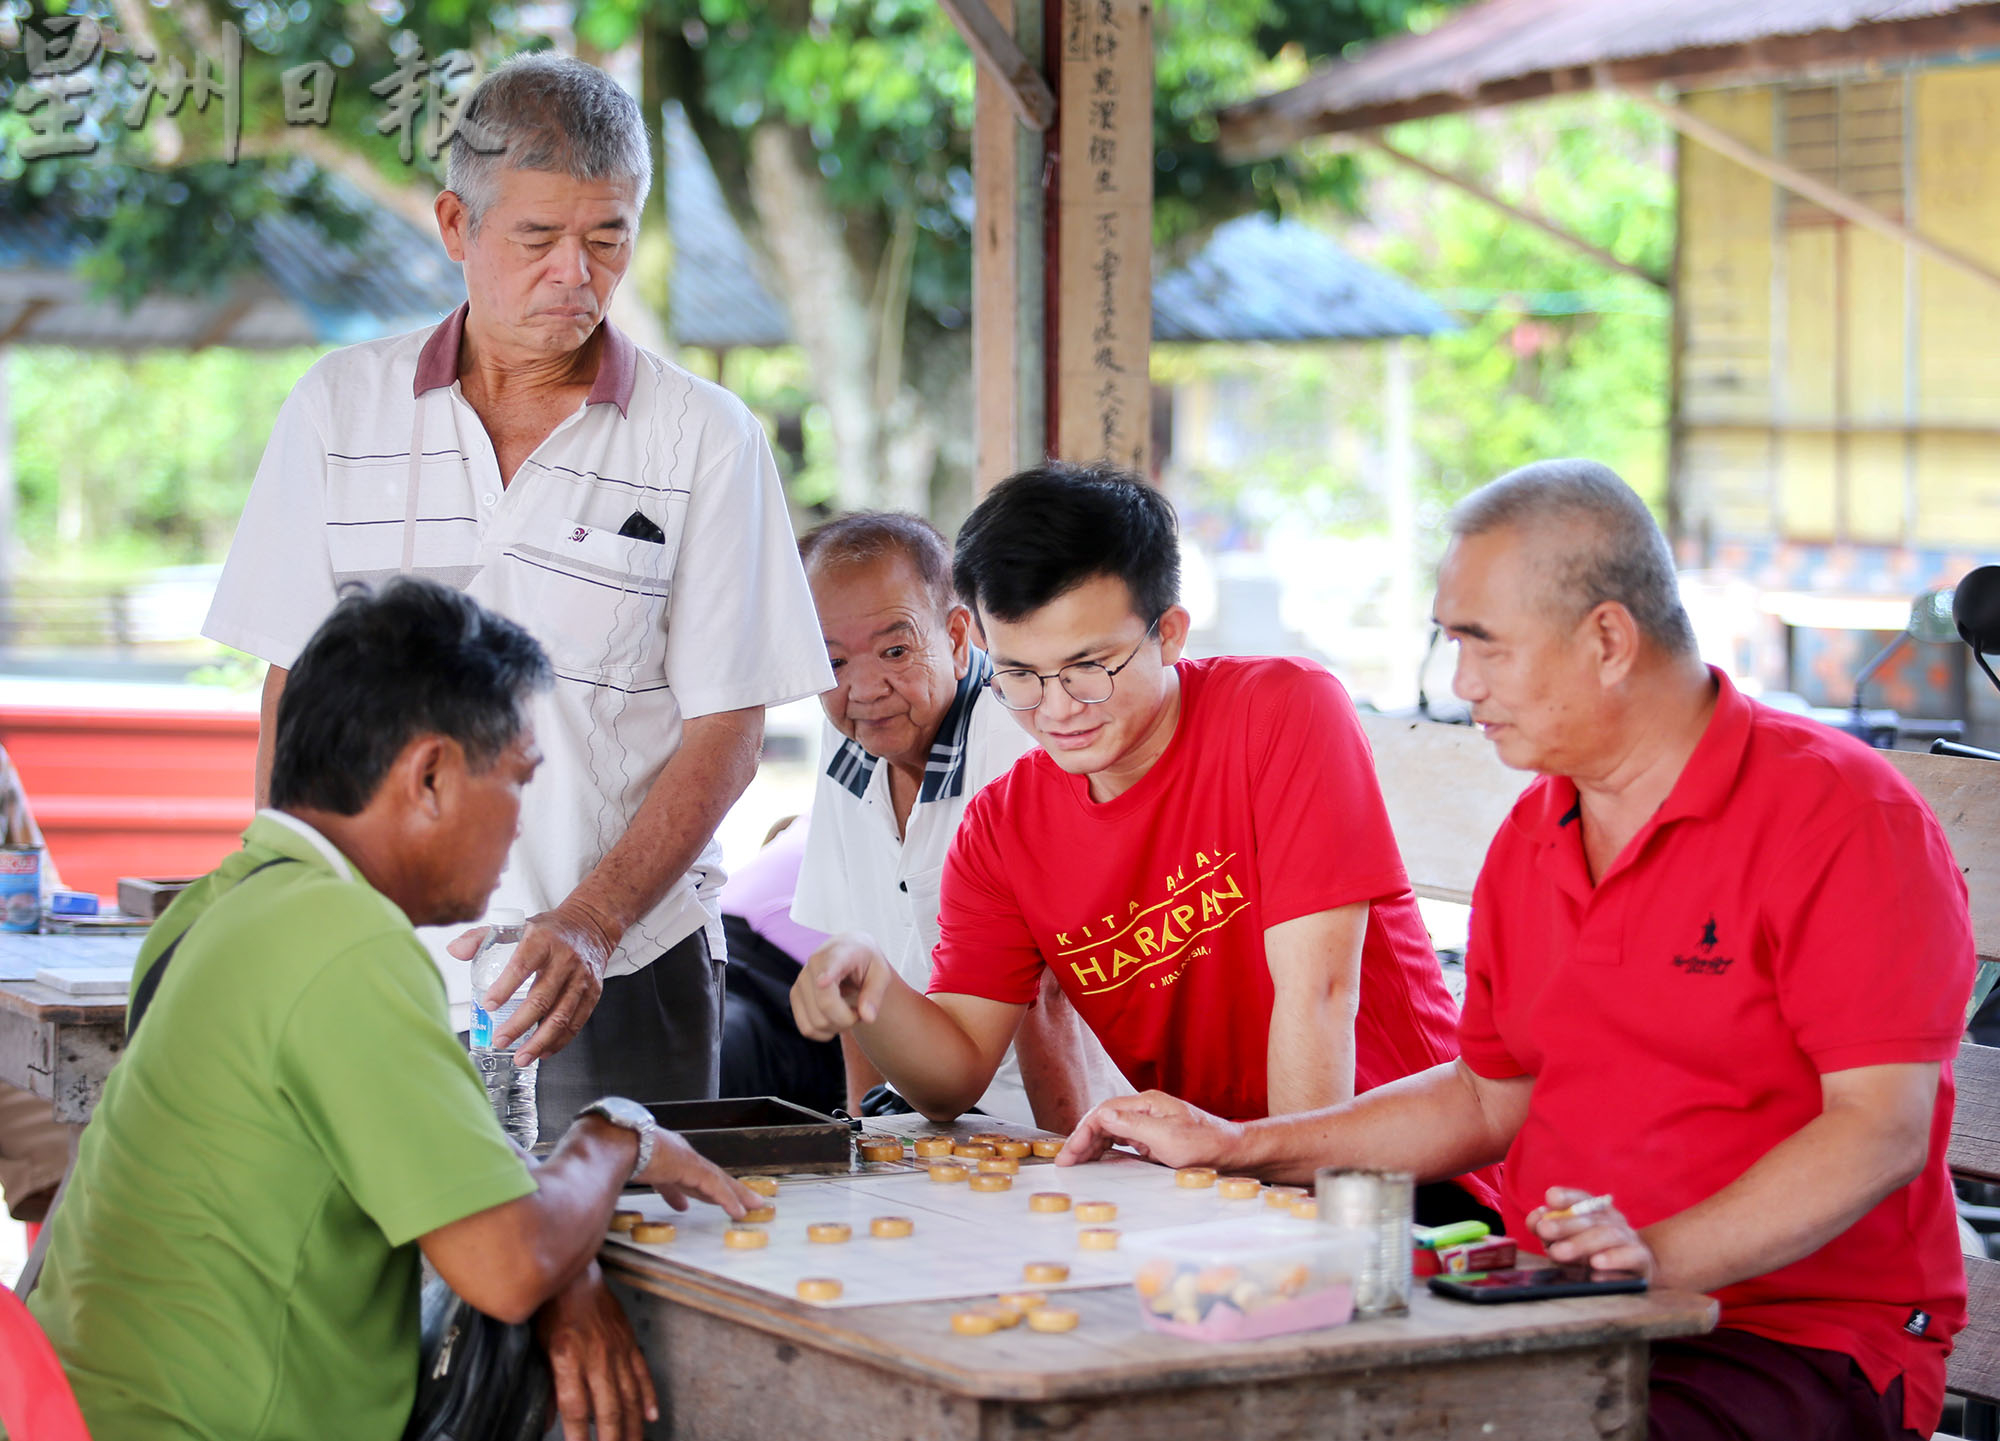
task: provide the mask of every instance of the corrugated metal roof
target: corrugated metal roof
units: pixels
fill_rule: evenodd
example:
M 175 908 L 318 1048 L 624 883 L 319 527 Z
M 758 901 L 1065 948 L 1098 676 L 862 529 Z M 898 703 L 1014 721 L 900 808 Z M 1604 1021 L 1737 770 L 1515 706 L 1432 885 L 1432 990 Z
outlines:
M 345 344 L 431 325 L 464 300 L 462 276 L 433 233 L 419 230 L 337 178 L 327 180 L 341 202 L 366 217 L 364 238 L 352 245 L 336 243 L 308 218 L 270 215 L 258 221 L 254 241 L 261 267 L 209 297 L 149 296 L 129 311 L 92 295 L 72 269 L 90 245 L 82 229 L 56 212 L 19 213 L 0 208 L 0 334 L 15 343 L 98 348 L 189 348 L 202 343 L 252 348 Z M 677 105 L 667 127 L 667 203 L 675 260 L 671 284 L 672 332 L 681 343 L 722 348 L 783 345 L 789 336 L 784 313 L 758 281 L 753 253 L 729 214 L 713 171 Z
M 1456 326 L 1451 317 L 1401 280 L 1352 257 L 1326 236 L 1299 222 L 1274 222 L 1253 215 L 1224 223 L 1193 260 L 1157 278 L 1153 287 L 1155 341 L 1294 341 L 1358 339 L 1429 334 Z M 764 289 L 753 252 L 726 206 L 714 172 L 677 103 L 669 107 L 666 140 L 671 177 L 667 201 L 675 245 L 671 329 L 680 342 L 711 348 L 775 346 L 791 339 L 785 311 Z
M 341 203 L 363 216 L 363 235 L 353 245 L 337 243 L 310 219 L 287 215 L 264 215 L 255 224 L 252 242 L 260 263 L 258 271 L 234 278 L 216 295 L 193 297 L 151 294 L 130 310 L 94 295 L 72 269 L 91 244 L 81 228 L 57 212 L 0 212 L 0 332 L 13 343 L 62 345 L 83 348 L 191 348 L 204 344 L 256 349 L 349 343 L 433 324 L 464 300 L 463 279 L 438 242 L 336 178 L 327 181 Z
M 1690 76 L 1704 67 L 1753 63 L 1757 57 L 1728 50 L 1778 39 L 1840 34 L 1870 27 L 1907 26 L 1904 38 L 1915 48 L 1949 49 L 1966 27 L 1910 23 L 2000 11 L 2000 5 L 1962 0 L 1484 0 L 1425 32 L 1377 42 L 1353 58 L 1326 65 L 1296 88 L 1222 112 L 1226 131 L 1264 113 L 1296 121 L 1309 114 L 1335 119 L 1344 113 L 1451 98 L 1466 100 L 1494 87 L 1525 84 L 1533 77 L 1586 72 L 1546 87 L 1549 91 L 1588 85 L 1589 67 L 1685 55 Z M 1838 61 L 1840 46 L 1829 46 L 1825 61 Z
M 1400 279 L 1353 257 L 1329 238 L 1306 224 L 1252 215 L 1225 222 L 1192 260 L 1156 278 L 1153 287 L 1153 334 L 1156 341 L 1314 341 L 1371 339 L 1430 334 L 1457 327 L 1444 310 Z
M 755 256 L 727 207 L 718 180 L 678 101 L 669 105 L 664 135 L 668 174 L 666 204 L 675 253 L 671 280 L 669 328 L 679 343 L 713 349 L 778 346 L 789 341 L 786 313 L 759 281 Z

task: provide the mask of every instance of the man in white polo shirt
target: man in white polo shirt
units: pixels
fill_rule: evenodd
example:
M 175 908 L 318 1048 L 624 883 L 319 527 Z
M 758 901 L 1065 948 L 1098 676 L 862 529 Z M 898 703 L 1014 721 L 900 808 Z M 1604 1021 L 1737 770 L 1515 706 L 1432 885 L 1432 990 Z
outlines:
M 1005 715 L 987 689 L 992 663 L 970 638 L 971 613 L 952 594 L 950 545 L 927 520 L 901 513 L 857 513 L 838 517 L 810 531 L 799 543 L 836 685 L 820 697 L 828 719 L 813 816 L 791 911 L 796 922 L 818 931 L 870 936 L 905 980 L 921 990 L 929 981 L 946 855 L 970 798 L 1034 747 L 1031 738 Z M 1029 1015 L 977 1107 L 991 1116 L 1066 1132 L 1095 1101 L 1132 1090 L 1058 988 L 1049 985 Z M 842 1036 L 851 1110 L 882 1077 L 851 1037 Z M 886 1092 L 871 1109 L 913 1110 Z
M 548 652 L 558 680 L 533 719 L 547 759 L 493 902 L 526 909 L 534 919 L 500 995 L 532 972 L 534 987 L 499 1042 L 539 1021 L 519 1057 L 543 1060 L 539 1102 L 545 1135 L 600 1093 L 659 1100 L 715 1094 L 723 985 L 715 825 L 754 775 L 765 706 L 816 693 L 831 681 L 770 452 L 760 423 L 729 394 L 634 346 L 605 316 L 630 259 L 651 170 L 637 104 L 594 66 L 542 51 L 500 66 L 466 99 L 435 214 L 448 252 L 463 264 L 469 303 L 435 329 L 340 350 L 318 362 L 283 406 L 232 547 L 204 633 L 269 661 L 258 769 L 260 799 L 268 777 L 271 722 L 288 667 L 345 586 L 412 572 L 452 584 L 529 629 Z M 467 984 L 464 965 L 445 964 L 457 998 Z

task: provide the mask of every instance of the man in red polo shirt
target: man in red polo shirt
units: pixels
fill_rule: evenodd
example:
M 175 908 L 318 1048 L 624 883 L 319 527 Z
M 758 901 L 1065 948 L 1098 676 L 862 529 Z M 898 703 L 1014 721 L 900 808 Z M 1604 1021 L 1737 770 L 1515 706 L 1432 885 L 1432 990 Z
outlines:
M 1962 1030 L 1974 959 L 1965 888 L 1937 820 L 1895 769 L 1844 734 L 1752 703 L 1698 659 L 1664 541 L 1639 499 L 1603 466 L 1569 460 L 1526 467 L 1463 502 L 1439 577 L 1436 618 L 1460 647 L 1455 686 L 1508 765 L 1540 772 L 1495 838 L 1475 891 L 1460 1060 L 1343 1107 L 1241 1127 L 1157 1095 L 1110 1102 L 1087 1117 L 1062 1159 L 1087 1159 L 1112 1138 L 1134 1140 L 1168 1163 L 1215 1162 L 1296 1180 L 1325 1164 L 1398 1167 L 1438 1176 L 1505 1157 L 1503 1208 L 1511 1233 L 1538 1240 L 1553 1259 L 1648 1273 L 1656 1285 L 1713 1293 L 1723 1313 L 1712 1336 L 1655 1344 L 1649 1433 L 1658 1440 L 1833 1441 L 1929 1434 L 1939 1419 L 1950 1338 L 1964 1324 L 1966 1292 L 1945 1155 L 1953 1098 L 1949 1064 Z M 1615 1209 L 1557 1220 L 1549 1211 L 1607 1192 Z
M 908 1102 L 934 1117 L 953 1117 L 979 1098 L 1049 971 L 1127 1077 L 1239 1119 L 1329 1105 L 1452 1057 L 1453 1011 L 1394 842 L 1364 737 L 1345 691 L 1323 667 L 1289 659 L 1182 659 L 1190 618 L 1178 601 L 1178 537 L 1171 503 L 1136 476 L 1051 462 L 1002 482 L 969 517 L 957 542 L 953 583 L 974 613 L 994 666 L 990 688 L 1039 745 L 969 802 L 945 863 L 928 998 L 900 980 L 867 936 L 838 936 L 815 954 L 792 991 L 800 1029 L 816 1039 L 848 1031 Z M 1496 1201 L 1488 1176 L 1427 1189 L 1418 1206 L 1438 1222 L 1484 1212 Z

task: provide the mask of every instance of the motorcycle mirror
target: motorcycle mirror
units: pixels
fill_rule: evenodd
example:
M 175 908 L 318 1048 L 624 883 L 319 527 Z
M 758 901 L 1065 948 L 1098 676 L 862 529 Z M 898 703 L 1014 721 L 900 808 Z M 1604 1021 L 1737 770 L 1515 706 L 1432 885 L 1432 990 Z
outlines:
M 1931 643 L 1949 643 L 1959 638 L 1954 615 L 1955 589 L 1947 587 L 1927 590 L 1918 596 L 1912 605 L 1907 631 L 1915 639 Z
M 2000 565 L 1985 565 L 1972 570 L 1957 584 L 1951 603 L 1951 611 L 1957 634 L 1978 656 L 2000 652 Z

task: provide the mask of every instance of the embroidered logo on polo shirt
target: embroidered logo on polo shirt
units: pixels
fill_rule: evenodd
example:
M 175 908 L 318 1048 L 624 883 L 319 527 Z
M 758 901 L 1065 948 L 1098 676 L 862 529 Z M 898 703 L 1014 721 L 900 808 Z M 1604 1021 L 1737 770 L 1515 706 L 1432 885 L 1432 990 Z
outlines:
M 1921 1309 L 1913 1309 L 1903 1327 L 1906 1332 L 1914 1336 L 1922 1336 L 1927 1333 L 1931 1320 L 1930 1314 Z
M 1675 955 L 1672 965 L 1690 975 L 1723 975 L 1733 963 L 1733 957 L 1716 956 L 1715 952 L 1719 944 L 1717 923 L 1712 913 L 1706 921 L 1694 955 Z
M 570 538 L 571 543 L 581 543 L 587 539 L 590 533 L 589 528 L 579 526 L 574 528 Z

